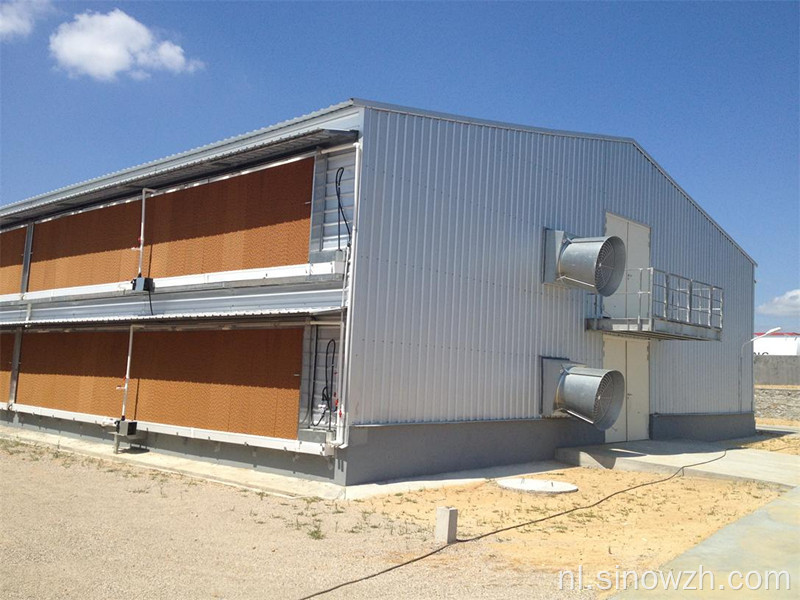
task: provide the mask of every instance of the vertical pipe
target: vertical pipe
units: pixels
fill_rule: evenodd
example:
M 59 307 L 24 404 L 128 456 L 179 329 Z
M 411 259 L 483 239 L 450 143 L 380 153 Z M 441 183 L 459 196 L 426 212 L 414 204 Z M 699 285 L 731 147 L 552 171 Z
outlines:
M 14 404 L 16 400 L 19 371 L 21 352 L 22 334 L 24 330 L 20 327 L 15 330 L 14 347 L 12 358 L 12 362 L 9 386 L 9 396 L 7 399 L 7 405 L 9 408 Z
M 316 393 L 316 376 L 318 349 L 319 325 L 310 325 L 310 332 L 313 337 L 313 344 L 310 344 L 312 354 L 310 362 L 310 395 L 307 407 L 307 412 L 305 420 L 310 427 L 313 423 L 313 412 Z
M 132 324 L 129 329 L 129 337 L 127 357 L 125 379 L 123 390 L 123 398 L 121 412 L 121 420 L 125 420 L 129 388 L 132 354 L 132 350 L 134 330 L 134 326 Z
M 316 250 L 321 249 L 321 240 L 319 248 L 315 247 L 315 227 L 319 218 L 316 218 L 316 208 L 317 204 L 316 200 L 317 194 L 317 173 L 321 154 L 318 150 L 314 155 L 314 165 L 312 173 L 312 180 L 310 204 L 310 217 L 309 240 L 309 263 L 312 262 L 312 258 L 313 254 Z
M 20 288 L 20 293 L 25 294 L 28 290 L 31 260 L 34 229 L 34 223 L 32 222 L 27 225 L 26 235 L 23 258 L 22 270 Z
M 140 226 L 139 247 L 138 276 L 141 277 L 143 268 L 143 259 L 144 247 L 145 227 L 146 201 L 147 193 L 154 193 L 156 190 L 148 188 L 142 188 L 141 205 L 141 221 Z
M 342 313 L 342 320 L 340 332 L 339 403 L 337 412 L 336 433 L 333 444 L 342 447 L 346 447 L 349 435 L 349 418 L 347 410 L 347 399 L 349 391 L 350 369 L 350 350 L 352 330 L 352 296 L 351 292 L 355 279 L 355 258 L 357 254 L 356 246 L 358 241 L 357 231 L 358 227 L 358 211 L 360 203 L 362 156 L 363 145 L 361 141 L 354 144 L 356 151 L 354 177 L 353 215 L 351 233 L 351 244 L 345 253 L 347 258 L 343 291 L 344 307 Z

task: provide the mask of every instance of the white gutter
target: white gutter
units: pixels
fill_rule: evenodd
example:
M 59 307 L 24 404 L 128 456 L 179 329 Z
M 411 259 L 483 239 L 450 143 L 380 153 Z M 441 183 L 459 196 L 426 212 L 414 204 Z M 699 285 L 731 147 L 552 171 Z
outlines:
M 348 388 L 350 377 L 350 355 L 352 321 L 351 292 L 355 278 L 355 261 L 357 241 L 358 217 L 358 208 L 360 203 L 362 156 L 363 145 L 361 141 L 354 144 L 356 151 L 354 180 L 353 219 L 351 234 L 351 246 L 348 251 L 348 261 L 343 290 L 343 306 L 346 313 L 346 320 L 342 329 L 344 341 L 340 355 L 342 363 L 340 370 L 340 389 L 335 438 L 330 442 L 331 446 L 338 448 L 346 448 L 349 441 L 349 416 L 347 408 Z

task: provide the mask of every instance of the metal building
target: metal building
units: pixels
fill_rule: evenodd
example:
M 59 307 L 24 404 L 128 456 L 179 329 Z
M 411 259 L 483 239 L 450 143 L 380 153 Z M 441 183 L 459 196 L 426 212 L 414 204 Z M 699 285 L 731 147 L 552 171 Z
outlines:
M 548 130 L 442 114 L 360 100 L 353 100 L 274 126 L 4 206 L 0 213 L 0 416 L 7 422 L 77 435 L 113 437 L 142 445 L 348 484 L 551 457 L 556 447 L 596 442 L 673 437 L 725 438 L 753 432 L 752 362 L 740 365 L 739 350 L 753 330 L 754 261 L 633 139 Z

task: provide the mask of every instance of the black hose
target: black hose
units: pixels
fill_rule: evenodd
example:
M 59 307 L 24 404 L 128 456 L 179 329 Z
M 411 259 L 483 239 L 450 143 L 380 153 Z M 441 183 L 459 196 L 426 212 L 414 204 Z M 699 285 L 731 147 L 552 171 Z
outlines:
M 316 423 L 312 423 L 315 427 L 319 426 L 327 414 L 328 419 L 327 424 L 330 429 L 333 407 L 332 398 L 332 394 L 335 371 L 335 363 L 336 343 L 334 339 L 330 339 L 326 347 L 325 360 L 325 386 L 321 393 L 321 397 L 322 401 L 325 405 L 322 413 Z
M 341 250 L 341 223 L 344 222 L 347 231 L 348 239 L 347 247 L 350 247 L 351 243 L 351 230 L 344 212 L 344 210 L 341 199 L 341 180 L 345 171 L 345 167 L 341 167 L 336 171 L 335 181 L 335 185 L 337 200 L 339 215 L 339 219 L 337 219 L 337 225 L 338 249 Z
M 658 484 L 671 480 L 681 474 L 685 469 L 711 463 L 724 458 L 727 454 L 728 449 L 725 449 L 720 456 L 707 460 L 682 466 L 669 476 L 650 482 L 641 483 L 612 493 L 591 504 L 580 506 L 526 522 L 512 525 L 464 539 L 458 539 L 456 543 L 466 543 L 476 541 L 499 533 L 532 525 L 579 511 L 592 508 L 618 495 L 640 488 Z M 450 545 L 444 545 L 428 552 L 398 564 L 374 573 L 338 584 L 332 587 L 305 596 L 299 600 L 307 600 L 321 596 L 350 585 L 368 580 L 423 560 L 446 549 Z

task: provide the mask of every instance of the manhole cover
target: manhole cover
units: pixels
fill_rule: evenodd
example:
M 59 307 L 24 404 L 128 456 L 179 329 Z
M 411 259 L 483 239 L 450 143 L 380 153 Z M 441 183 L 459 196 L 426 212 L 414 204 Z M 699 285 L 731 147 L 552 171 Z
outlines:
M 533 493 L 557 494 L 574 492 L 578 490 L 577 486 L 569 483 L 551 480 L 547 480 L 520 478 L 498 480 L 497 484 L 504 488 Z

